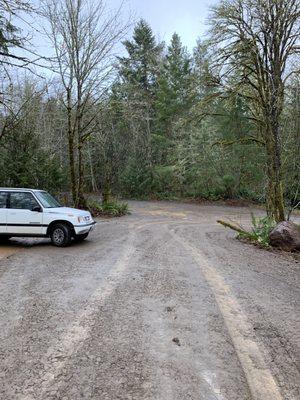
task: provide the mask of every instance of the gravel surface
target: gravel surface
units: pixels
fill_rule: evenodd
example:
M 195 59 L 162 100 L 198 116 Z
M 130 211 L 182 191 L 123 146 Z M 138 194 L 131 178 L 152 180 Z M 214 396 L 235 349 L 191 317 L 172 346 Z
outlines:
M 99 220 L 97 227 L 86 242 L 63 249 L 53 248 L 47 239 L 15 239 L 7 246 L 0 246 L 0 399 L 7 400 L 60 399 L 145 400 L 300 400 L 299 382 L 300 340 L 299 278 L 300 263 L 290 255 L 266 251 L 234 239 L 234 233 L 216 224 L 218 218 L 229 218 L 248 225 L 250 209 L 245 208 L 161 202 L 129 202 L 133 214 L 119 219 Z

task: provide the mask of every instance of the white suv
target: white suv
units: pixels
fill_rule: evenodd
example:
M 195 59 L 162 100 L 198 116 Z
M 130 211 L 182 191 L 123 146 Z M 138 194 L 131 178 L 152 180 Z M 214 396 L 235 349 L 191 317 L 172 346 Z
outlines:
M 42 190 L 24 189 L 0 188 L 0 238 L 7 240 L 11 237 L 50 237 L 52 242 L 56 246 L 63 247 L 70 244 L 72 238 L 78 242 L 85 239 L 96 223 L 92 218 L 90 212 L 61 206 L 58 201 L 47 192 Z

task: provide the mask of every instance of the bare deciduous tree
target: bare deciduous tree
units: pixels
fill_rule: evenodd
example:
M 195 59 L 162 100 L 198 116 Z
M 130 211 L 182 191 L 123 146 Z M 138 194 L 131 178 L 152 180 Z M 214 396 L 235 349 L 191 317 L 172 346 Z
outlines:
M 35 66 L 46 68 L 46 64 L 42 65 L 41 60 L 46 60 L 47 58 L 35 52 L 31 42 L 32 37 L 29 31 L 33 30 L 36 34 L 38 32 L 33 21 L 33 16 L 39 15 L 38 11 L 34 8 L 32 0 L 27 1 L 19 0 L 0 0 L 0 66 L 3 68 L 8 68 L 12 67 L 23 68 L 33 72 L 31 68 Z
M 0 121 L 0 146 L 3 145 L 3 142 L 12 130 L 19 128 L 18 127 L 31 111 L 32 104 L 32 99 L 33 97 L 42 95 L 45 93 L 46 89 L 45 85 L 36 85 L 32 86 L 31 95 L 32 98 L 28 97 L 20 95 L 20 86 L 21 86 L 18 82 L 18 76 L 15 76 L 15 81 L 13 84 L 12 80 L 9 85 L 3 85 L 3 92 L 5 92 L 5 101 L 0 101 L 1 106 Z M 27 82 L 26 78 L 22 77 L 22 80 L 24 80 L 24 84 L 26 87 Z
M 54 67 L 58 73 L 65 93 L 63 103 L 67 113 L 68 125 L 67 135 L 68 139 L 70 177 L 73 200 L 74 204 L 79 207 L 85 206 L 84 192 L 84 178 L 83 146 L 95 129 L 96 125 L 97 106 L 106 90 L 110 79 L 113 67 L 113 50 L 125 33 L 129 24 L 121 22 L 121 7 L 113 12 L 109 12 L 101 0 L 94 4 L 90 1 L 78 0 L 44 0 L 44 14 L 48 21 L 50 26 L 47 34 L 55 50 L 56 59 Z
M 215 53 L 215 68 L 220 76 L 219 82 L 225 91 L 238 93 L 246 98 L 253 117 L 257 124 L 266 149 L 267 163 L 266 167 L 268 180 L 267 195 L 267 212 L 278 221 L 285 219 L 282 183 L 280 120 L 283 108 L 286 81 L 294 74 L 299 73 L 299 65 L 295 59 L 299 53 L 300 23 L 300 0 L 232 0 L 221 2 L 221 4 L 213 8 L 212 23 L 212 41 Z

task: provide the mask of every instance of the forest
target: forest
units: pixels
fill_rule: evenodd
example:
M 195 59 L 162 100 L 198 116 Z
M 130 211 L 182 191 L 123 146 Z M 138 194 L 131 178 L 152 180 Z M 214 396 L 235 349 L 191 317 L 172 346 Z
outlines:
M 176 31 L 169 43 L 160 42 L 145 19 L 135 20 L 123 15 L 122 9 L 108 10 L 102 1 L 92 2 L 80 0 L 41 0 L 38 4 L 20 0 L 2 0 L 0 7 L 0 64 L 1 78 L 0 111 L 0 186 L 44 188 L 55 194 L 71 193 L 73 204 L 78 207 L 86 207 L 86 193 L 101 193 L 104 202 L 109 202 L 112 197 L 130 199 L 176 199 L 215 200 L 238 199 L 265 204 L 268 212 L 278 223 L 300 204 L 300 74 L 299 67 L 300 7 L 299 0 L 222 0 L 212 8 L 205 37 L 199 37 L 192 52 L 187 51 Z M 51 49 L 51 56 L 38 54 L 20 21 L 26 17 L 43 22 L 39 33 Z

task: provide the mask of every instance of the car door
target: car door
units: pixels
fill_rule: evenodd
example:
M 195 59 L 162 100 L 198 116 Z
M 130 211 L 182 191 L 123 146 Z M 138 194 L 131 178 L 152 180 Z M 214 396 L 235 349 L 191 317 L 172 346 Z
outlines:
M 9 197 L 7 213 L 7 233 L 13 234 L 36 235 L 42 234 L 43 212 L 35 211 L 32 210 L 36 207 L 39 207 L 41 211 L 43 211 L 35 198 L 32 193 L 28 192 L 10 192 Z
M 3 191 L 0 191 L 0 234 L 6 233 L 7 214 L 7 207 L 6 209 L 7 203 L 7 192 Z

